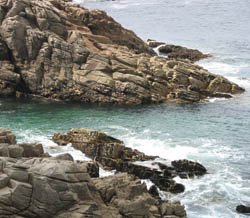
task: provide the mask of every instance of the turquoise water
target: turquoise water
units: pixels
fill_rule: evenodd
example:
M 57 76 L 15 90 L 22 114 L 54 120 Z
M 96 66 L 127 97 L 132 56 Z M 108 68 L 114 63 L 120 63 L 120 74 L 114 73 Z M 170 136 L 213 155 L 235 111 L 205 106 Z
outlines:
M 184 0 L 180 1 L 172 0 L 129 0 L 125 1 L 94 2 L 84 3 L 87 7 L 105 9 L 111 15 L 125 26 L 133 30 L 144 39 L 151 38 L 201 49 L 214 55 L 212 59 L 204 60 L 199 63 L 213 72 L 222 74 L 246 88 L 246 92 L 242 95 L 229 100 L 221 99 L 211 99 L 208 103 L 189 105 L 164 104 L 160 105 L 147 105 L 132 107 L 107 107 L 35 101 L 7 99 L 0 99 L 0 126 L 12 129 L 16 134 L 19 141 L 38 142 L 43 143 L 46 149 L 54 145 L 50 140 L 53 133 L 79 127 L 87 127 L 101 130 L 122 140 L 129 146 L 140 150 L 148 154 L 157 155 L 171 160 L 185 158 L 199 161 L 208 168 L 209 174 L 203 177 L 190 180 L 177 179 L 186 185 L 185 193 L 174 196 L 167 196 L 173 199 L 180 199 L 185 205 L 190 218 L 220 217 L 225 218 L 246 217 L 235 212 L 236 205 L 250 203 L 250 93 L 250 2 L 246 0 L 239 1 L 233 0 Z M 78 153 L 78 159 L 85 158 Z M 54 149 L 54 154 L 60 150 Z

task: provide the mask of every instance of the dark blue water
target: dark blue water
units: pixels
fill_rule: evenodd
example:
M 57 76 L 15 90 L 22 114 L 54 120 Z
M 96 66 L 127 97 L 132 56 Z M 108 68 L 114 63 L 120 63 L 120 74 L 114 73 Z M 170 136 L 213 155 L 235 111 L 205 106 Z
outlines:
M 213 72 L 221 74 L 238 83 L 246 88 L 246 93 L 229 100 L 212 99 L 207 104 L 183 105 L 167 104 L 151 106 L 123 107 L 104 107 L 73 104 L 11 100 L 0 99 L 0 126 L 7 127 L 13 129 L 17 135 L 19 141 L 33 141 L 42 142 L 46 148 L 54 144 L 49 140 L 54 132 L 67 130 L 74 127 L 86 127 L 102 130 L 125 141 L 128 146 L 136 148 L 149 154 L 171 159 L 187 158 L 199 161 L 207 167 L 210 173 L 204 177 L 191 180 L 181 180 L 187 188 L 184 194 L 169 197 L 180 200 L 187 207 L 188 217 L 192 218 L 221 217 L 226 218 L 245 217 L 234 212 L 236 205 L 250 203 L 250 93 L 250 1 L 244 0 L 183 0 L 179 1 L 173 0 L 129 0 L 125 1 L 87 2 L 82 3 L 87 7 L 104 9 L 124 26 L 131 29 L 144 39 L 150 38 L 191 47 L 212 53 L 214 57 L 199 63 Z M 84 158 L 78 153 L 78 158 Z

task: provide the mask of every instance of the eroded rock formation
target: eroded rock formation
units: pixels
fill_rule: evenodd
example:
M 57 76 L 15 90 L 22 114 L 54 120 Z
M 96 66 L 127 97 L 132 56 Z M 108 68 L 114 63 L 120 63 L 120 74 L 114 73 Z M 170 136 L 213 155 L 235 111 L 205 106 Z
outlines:
M 163 201 L 159 198 L 157 189 L 153 192 L 147 190 L 146 184 L 141 182 L 137 177 L 123 173 L 118 173 L 112 176 L 102 178 L 98 178 L 99 174 L 99 168 L 96 162 L 88 161 L 80 161 L 74 162 L 66 155 L 57 159 L 49 157 L 47 158 L 28 158 L 20 157 L 16 158 L 4 157 L 0 157 L 0 218 L 24 218 L 28 217 L 55 218 L 68 218 L 66 217 L 79 218 L 91 217 L 100 218 L 117 218 L 128 217 L 135 218 L 151 217 L 154 218 L 163 217 L 186 218 L 186 213 L 184 207 L 178 202 Z M 6 146 L 6 138 L 12 138 L 10 143 L 16 143 L 14 134 L 10 131 L 5 129 L 0 129 L 0 134 Z M 119 140 L 100 134 L 101 136 L 95 142 L 101 144 L 111 140 L 118 142 Z M 93 135 L 89 136 L 94 140 Z M 31 155 L 36 153 L 29 153 Z
M 188 61 L 184 61 L 155 57 L 147 45 L 132 32 L 125 29 L 104 12 L 97 10 L 91 11 L 65 0 L 0 0 L 0 96 L 28 96 L 33 95 L 53 99 L 68 101 L 99 103 L 126 104 L 157 103 L 169 100 L 184 102 L 196 102 L 211 96 L 216 96 L 236 94 L 243 92 L 242 88 L 222 77 L 210 73 L 206 70 Z

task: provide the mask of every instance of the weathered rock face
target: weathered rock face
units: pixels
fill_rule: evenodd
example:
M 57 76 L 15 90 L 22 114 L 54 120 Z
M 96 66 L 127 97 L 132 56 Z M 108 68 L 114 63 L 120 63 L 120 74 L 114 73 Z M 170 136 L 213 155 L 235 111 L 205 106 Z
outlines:
M 107 210 L 97 190 L 91 182 L 91 179 L 88 172 L 88 168 L 92 163 L 87 162 L 75 163 L 71 161 L 64 161 L 48 159 L 19 159 L 21 160 L 0 157 L 0 213 L 2 218 L 13 217 L 42 217 L 47 218 L 55 216 L 60 212 L 68 209 L 73 206 L 81 203 L 81 207 L 84 209 L 92 206 L 92 212 L 94 215 L 93 207 L 101 208 L 102 207 Z
M 184 207 L 178 202 L 173 203 L 161 201 L 158 197 L 153 197 L 147 190 L 146 185 L 134 177 L 124 173 L 105 178 L 100 178 L 92 179 L 91 174 L 96 165 L 91 162 L 75 162 L 63 160 L 57 160 L 50 158 L 44 159 L 40 158 L 24 159 L 16 159 L 0 157 L 0 212 L 1 218 L 15 218 L 34 217 L 48 218 L 52 217 L 59 218 L 64 218 L 69 217 L 76 218 L 93 217 L 108 218 L 112 217 L 116 218 L 121 217 L 159 217 L 172 216 L 178 218 L 183 218 L 187 216 Z
M 157 57 L 153 57 L 147 45 L 132 32 L 123 28 L 104 12 L 96 10 L 90 11 L 70 2 L 62 0 L 46 0 L 42 1 L 30 0 L 1 0 L 0 6 L 0 96 L 22 95 L 36 95 L 51 99 L 56 99 L 68 101 L 121 104 L 135 104 L 161 102 L 169 100 L 185 102 L 197 102 L 209 96 L 219 96 L 224 93 L 231 94 L 237 94 L 243 92 L 242 88 L 222 77 L 210 73 L 205 69 L 186 61 L 179 61 Z
M 45 155 L 39 144 L 16 144 L 16 136 L 9 130 L 0 128 L 1 144 L 4 148 L 8 148 L 8 157 L 0 152 L 0 218 L 23 218 L 27 217 L 56 218 L 83 218 L 87 217 L 108 218 L 136 217 L 140 218 L 147 217 L 186 218 L 186 213 L 184 207 L 178 202 L 164 201 L 160 199 L 158 189 L 154 184 L 148 192 L 145 182 L 143 184 L 139 178 L 144 179 L 151 179 L 157 186 L 163 190 L 178 193 L 184 191 L 184 186 L 180 184 L 176 184 L 172 178 L 180 172 L 187 171 L 203 172 L 205 168 L 198 164 L 190 161 L 182 160 L 172 164 L 172 174 L 168 175 L 164 170 L 170 170 L 171 167 L 161 163 L 157 163 L 162 171 L 138 165 L 143 160 L 149 160 L 154 158 L 143 153 L 124 146 L 123 142 L 100 132 L 86 129 L 74 129 L 66 134 L 55 134 L 54 140 L 63 145 L 70 143 L 77 148 L 86 152 L 97 161 L 74 161 L 71 155 L 65 154 L 54 157 L 41 158 L 41 157 L 34 158 L 33 156 Z M 105 166 L 129 173 L 120 173 L 104 178 L 99 178 L 99 166 L 97 162 L 101 163 Z

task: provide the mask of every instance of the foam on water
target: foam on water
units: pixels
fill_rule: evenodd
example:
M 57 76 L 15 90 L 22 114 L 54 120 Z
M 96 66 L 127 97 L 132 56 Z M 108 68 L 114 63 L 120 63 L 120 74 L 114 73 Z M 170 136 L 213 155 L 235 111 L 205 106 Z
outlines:
M 243 179 L 239 176 L 237 176 L 237 172 L 233 172 L 231 168 L 226 168 L 219 170 L 215 173 L 206 175 L 200 178 L 194 179 L 185 179 L 175 178 L 176 182 L 179 182 L 185 185 L 186 189 L 183 194 L 177 195 L 171 197 L 172 200 L 180 200 L 187 207 L 188 211 L 188 216 L 195 218 L 199 218 L 201 213 L 203 217 L 211 217 L 215 215 L 214 217 L 227 217 L 231 218 L 238 217 L 245 217 L 242 215 L 236 215 L 235 210 L 236 205 L 242 203 L 244 204 L 250 200 L 249 194 L 250 188 L 242 187 L 244 183 Z
M 221 62 L 212 59 L 211 61 L 208 59 L 204 60 L 203 60 L 199 62 L 198 63 L 198 64 L 214 73 L 225 75 L 235 75 L 239 73 L 243 68 L 247 67 L 247 65 L 245 64 L 241 65 L 231 64 Z
M 51 156 L 55 156 L 68 153 L 69 154 L 72 156 L 75 161 L 77 160 L 86 161 L 90 161 L 91 159 L 89 158 L 83 153 L 81 151 L 74 148 L 73 148 L 71 144 L 69 144 L 65 146 L 61 146 L 55 145 L 57 146 L 53 146 L 47 147 L 49 146 L 44 145 L 44 149 L 46 153 L 47 151 Z
M 239 64 L 231 64 L 220 61 L 216 59 L 207 59 L 197 62 L 198 64 L 207 69 L 211 72 L 222 75 L 229 79 L 230 81 L 234 82 L 243 87 L 247 89 L 249 89 L 250 87 L 250 77 L 245 77 L 241 75 L 241 72 L 247 71 L 247 73 L 250 69 L 250 64 L 245 63 Z
M 246 89 L 250 89 L 250 78 L 241 77 L 237 77 L 227 76 L 228 79 L 237 84 L 245 88 Z
M 129 137 L 124 139 L 126 145 L 135 149 L 137 149 L 143 152 L 148 155 L 159 156 L 163 158 L 165 158 L 169 160 L 183 159 L 187 158 L 191 154 L 197 154 L 199 149 L 188 146 L 182 145 L 177 145 L 169 139 L 166 139 L 166 141 L 163 141 L 159 139 L 146 139 L 141 137 L 135 136 L 132 137 Z
M 213 97 L 215 98 L 208 98 L 207 100 L 212 103 L 219 101 L 225 101 L 230 99 L 224 98 L 219 98 Z
M 115 170 L 111 171 L 104 170 L 103 168 L 99 167 L 99 175 L 102 179 L 102 177 L 106 177 L 114 175 L 116 171 Z
M 31 143 L 41 143 L 43 146 L 45 154 L 47 151 L 52 157 L 56 157 L 55 156 L 68 153 L 69 154 L 73 157 L 74 160 L 87 160 L 85 161 L 92 160 L 89 158 L 79 150 L 73 148 L 71 144 L 69 144 L 65 146 L 59 146 L 55 143 L 47 136 L 43 135 L 43 133 L 36 133 L 32 131 L 26 130 L 27 131 L 23 130 L 18 134 L 18 138 L 20 138 L 20 142 Z

